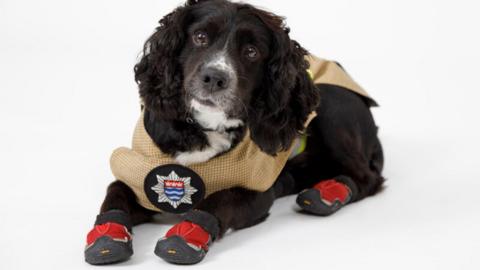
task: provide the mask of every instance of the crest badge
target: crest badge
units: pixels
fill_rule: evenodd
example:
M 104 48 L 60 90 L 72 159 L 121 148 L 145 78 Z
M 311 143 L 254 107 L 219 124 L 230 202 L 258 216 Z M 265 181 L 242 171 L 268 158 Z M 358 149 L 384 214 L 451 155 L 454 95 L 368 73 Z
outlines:
M 176 209 L 179 205 L 183 203 L 188 204 L 192 204 L 191 196 L 198 190 L 190 185 L 191 177 L 180 177 L 172 170 L 170 174 L 167 176 L 156 175 L 158 182 L 158 184 L 150 188 L 158 194 L 158 202 L 168 202 L 172 207 Z
M 174 164 L 157 167 L 146 176 L 144 190 L 150 202 L 160 209 L 168 212 L 177 213 L 182 213 L 191 209 L 203 198 L 205 190 L 204 184 L 200 177 L 193 171 L 188 168 Z

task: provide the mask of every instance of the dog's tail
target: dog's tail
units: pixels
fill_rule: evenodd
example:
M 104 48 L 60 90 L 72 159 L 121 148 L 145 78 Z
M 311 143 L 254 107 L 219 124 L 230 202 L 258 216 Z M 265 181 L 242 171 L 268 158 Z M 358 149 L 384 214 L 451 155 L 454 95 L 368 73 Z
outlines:
M 384 165 L 384 160 L 383 149 L 379 139 L 377 137 L 375 142 L 370 160 L 370 169 L 378 174 L 381 175 Z
M 373 184 L 370 195 L 372 195 L 376 193 L 382 189 L 382 186 L 386 179 L 382 176 L 382 172 L 384 167 L 384 155 L 382 146 L 378 137 L 377 137 L 374 145 L 369 164 L 370 170 L 374 173 L 375 177 L 376 178 L 374 183 Z

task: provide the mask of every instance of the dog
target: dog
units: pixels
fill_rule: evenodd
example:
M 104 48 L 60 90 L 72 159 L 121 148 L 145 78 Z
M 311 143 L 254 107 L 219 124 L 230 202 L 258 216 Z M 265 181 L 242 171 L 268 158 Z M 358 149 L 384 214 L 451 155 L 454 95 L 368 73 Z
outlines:
M 149 221 L 159 208 L 163 211 L 182 214 L 183 221 L 173 226 L 155 247 L 155 254 L 169 262 L 177 264 L 195 264 L 203 259 L 212 244 L 230 229 L 236 230 L 252 226 L 265 220 L 275 199 L 297 193 L 297 202 L 303 212 L 320 216 L 331 215 L 346 205 L 375 194 L 382 186 L 383 153 L 370 107 L 376 105 L 373 99 L 336 84 L 316 83 L 309 71 L 308 52 L 298 43 L 291 39 L 283 18 L 247 4 L 230 2 L 225 0 L 190 0 L 160 20 L 160 25 L 145 43 L 142 56 L 134 70 L 142 104 L 142 113 L 133 142 L 134 151 L 125 148 L 112 156 L 112 171 L 120 170 L 116 181 L 110 185 L 93 229 L 88 233 L 84 259 L 91 264 L 109 264 L 127 260 L 132 254 L 132 226 Z M 243 160 L 234 154 L 249 155 L 244 162 L 259 157 L 259 166 L 250 170 L 263 175 L 269 172 L 272 181 L 260 187 L 264 177 L 247 179 L 247 184 L 222 184 L 241 170 Z M 292 157 L 291 152 L 299 138 L 308 138 L 300 154 Z M 227 177 L 215 182 L 215 189 L 205 179 L 225 172 Z M 126 181 L 127 175 L 140 178 L 138 188 Z M 144 174 L 138 172 L 146 162 L 150 166 Z M 166 159 L 166 165 L 159 166 L 155 162 Z M 118 159 L 118 155 L 124 155 L 132 159 Z M 341 66 L 334 64 L 334 69 L 343 70 Z M 213 164 L 205 169 L 201 164 Z M 229 164 L 227 168 L 217 164 Z

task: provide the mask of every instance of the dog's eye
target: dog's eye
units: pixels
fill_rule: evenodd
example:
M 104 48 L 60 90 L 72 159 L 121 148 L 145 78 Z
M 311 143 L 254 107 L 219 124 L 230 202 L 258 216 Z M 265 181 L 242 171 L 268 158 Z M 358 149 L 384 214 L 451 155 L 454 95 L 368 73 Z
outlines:
M 203 47 L 208 45 L 208 41 L 209 42 L 207 33 L 203 31 L 196 31 L 193 35 L 193 42 L 194 42 L 196 46 L 200 46 Z
M 247 46 L 245 49 L 245 55 L 250 61 L 254 61 L 254 60 L 258 59 L 259 55 L 258 49 L 256 47 L 252 46 Z

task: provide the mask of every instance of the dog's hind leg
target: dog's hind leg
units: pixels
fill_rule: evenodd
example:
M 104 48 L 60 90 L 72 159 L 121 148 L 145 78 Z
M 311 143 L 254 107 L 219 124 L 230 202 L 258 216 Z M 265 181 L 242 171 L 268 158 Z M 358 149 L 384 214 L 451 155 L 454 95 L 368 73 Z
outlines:
M 123 183 L 119 181 L 115 181 L 107 188 L 107 194 L 101 207 L 100 214 L 97 216 L 94 227 L 87 235 L 87 245 L 85 249 L 85 260 L 89 263 L 95 265 L 116 263 L 126 260 L 133 254 L 132 243 L 132 226 L 141 223 L 148 221 L 152 216 L 153 212 L 142 208 L 136 201 L 135 196 L 131 189 Z
M 204 257 L 213 241 L 223 236 L 228 229 L 240 229 L 252 226 L 261 222 L 267 218 L 269 210 L 273 203 L 275 196 L 273 187 L 265 192 L 259 192 L 251 191 L 240 188 L 233 188 L 214 193 L 201 202 L 197 209 L 189 212 L 185 217 L 184 221 L 174 226 L 167 232 L 166 236 L 158 241 L 155 252 L 160 257 L 169 262 L 179 264 L 194 264 L 200 262 Z
M 383 166 L 383 152 L 378 138 L 375 138 L 375 143 L 366 149 L 360 144 L 352 142 L 357 142 L 360 140 L 343 140 L 337 137 L 337 145 L 330 151 L 325 151 L 326 155 L 323 159 L 329 160 L 328 166 L 318 166 L 305 169 L 309 172 L 310 181 L 302 181 L 297 184 L 297 190 L 303 189 L 297 197 L 297 204 L 304 210 L 310 213 L 324 216 L 329 215 L 337 211 L 345 205 L 357 201 L 374 194 L 379 190 L 384 180 L 381 174 Z M 311 183 L 312 179 L 317 179 L 317 183 Z M 317 178 L 314 176 L 318 172 Z M 327 179 L 319 181 L 318 179 Z
M 377 128 L 367 102 L 360 96 L 339 87 L 328 85 L 319 85 L 322 101 L 317 110 L 317 116 L 310 124 L 307 132 L 310 136 L 307 141 L 305 152 L 288 163 L 286 168 L 296 181 L 292 192 L 300 192 L 297 202 L 303 209 L 314 214 L 325 215 L 331 214 L 346 204 L 357 201 L 374 194 L 379 190 L 384 180 L 381 174 L 383 166 L 383 157 L 382 148 L 377 136 Z

